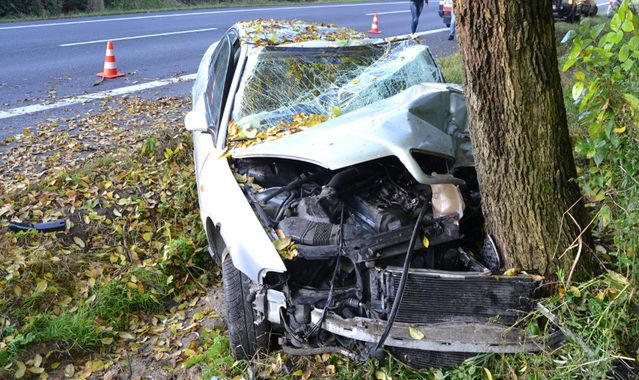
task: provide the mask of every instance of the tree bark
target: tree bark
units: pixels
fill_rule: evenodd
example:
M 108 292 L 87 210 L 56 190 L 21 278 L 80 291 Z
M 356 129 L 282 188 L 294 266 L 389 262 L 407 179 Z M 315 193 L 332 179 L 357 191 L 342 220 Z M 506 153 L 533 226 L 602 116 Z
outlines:
M 578 247 L 569 248 L 588 222 L 577 185 L 573 180 L 576 174 L 563 99 L 558 68 L 551 0 L 455 0 L 456 25 L 464 62 L 465 88 L 470 117 L 470 127 L 487 231 L 494 238 L 505 268 L 535 269 L 544 274 L 552 273 L 558 266 L 569 271 L 578 252 Z M 580 260 L 590 260 L 583 247 Z
M 105 7 L 104 0 L 88 0 L 88 4 L 87 7 L 89 11 L 100 11 L 105 9 Z

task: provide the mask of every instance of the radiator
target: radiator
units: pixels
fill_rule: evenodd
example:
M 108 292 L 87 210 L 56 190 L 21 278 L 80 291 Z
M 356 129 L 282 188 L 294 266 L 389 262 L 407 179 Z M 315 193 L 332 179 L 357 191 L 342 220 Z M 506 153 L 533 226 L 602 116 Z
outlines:
M 498 276 L 473 272 L 454 272 L 420 269 L 409 270 L 408 278 L 396 320 L 400 322 L 415 323 L 462 322 L 494 322 L 508 325 L 513 324 L 531 310 L 535 291 L 539 284 L 525 275 L 511 276 Z M 395 298 L 401 275 L 401 267 L 389 267 L 384 272 L 382 278 L 382 288 L 385 295 L 383 306 L 389 311 Z

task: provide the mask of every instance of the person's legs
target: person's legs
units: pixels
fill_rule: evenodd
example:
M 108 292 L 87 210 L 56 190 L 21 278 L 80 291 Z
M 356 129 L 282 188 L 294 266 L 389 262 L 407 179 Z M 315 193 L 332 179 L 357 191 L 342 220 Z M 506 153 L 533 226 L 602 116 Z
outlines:
M 411 15 L 412 13 L 411 34 L 415 34 L 418 24 L 419 18 L 423 9 L 423 1 L 416 2 L 414 1 L 410 1 Z
M 455 14 L 453 11 L 451 18 L 450 30 L 449 35 L 449 40 L 453 40 L 454 39 L 456 35 L 455 18 Z

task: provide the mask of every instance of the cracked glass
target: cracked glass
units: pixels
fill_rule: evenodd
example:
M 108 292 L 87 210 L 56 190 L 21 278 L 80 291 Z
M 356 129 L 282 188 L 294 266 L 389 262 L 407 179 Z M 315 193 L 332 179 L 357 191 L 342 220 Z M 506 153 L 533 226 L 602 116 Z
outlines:
M 311 126 L 395 95 L 414 85 L 429 82 L 444 82 L 428 48 L 412 40 L 335 47 L 269 46 L 258 48 L 249 59 L 234 103 L 232 117 L 237 131 L 229 137 L 251 130 L 259 132 L 275 129 L 286 130 L 290 125 L 299 126 L 301 120 L 310 121 Z

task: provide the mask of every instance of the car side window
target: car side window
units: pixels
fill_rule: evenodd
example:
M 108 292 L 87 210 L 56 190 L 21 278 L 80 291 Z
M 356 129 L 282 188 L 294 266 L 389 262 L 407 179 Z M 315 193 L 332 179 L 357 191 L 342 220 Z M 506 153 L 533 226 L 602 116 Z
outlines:
M 213 58 L 209 70 L 209 82 L 205 93 L 206 99 L 205 106 L 208 125 L 215 137 L 217 136 L 223 107 L 224 92 L 227 85 L 227 73 L 230 59 L 231 47 L 228 39 L 226 36 L 220 41 Z

